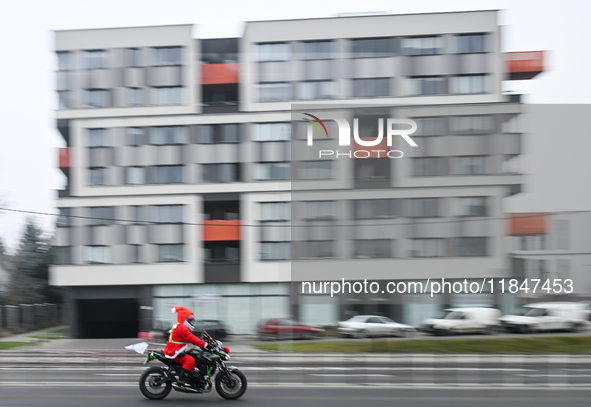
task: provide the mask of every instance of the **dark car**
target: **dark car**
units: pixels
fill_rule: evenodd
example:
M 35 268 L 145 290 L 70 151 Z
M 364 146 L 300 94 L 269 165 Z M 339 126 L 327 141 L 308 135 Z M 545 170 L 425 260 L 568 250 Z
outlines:
M 296 320 L 284 318 L 279 318 L 275 319 L 270 319 L 263 322 L 259 327 L 258 333 L 260 338 L 263 340 L 272 340 L 288 338 L 292 338 L 315 339 L 321 337 L 325 333 L 323 329 L 318 328 L 302 324 Z
M 229 333 L 229 329 L 222 321 L 218 320 L 195 320 L 195 329 L 191 330 L 193 334 L 201 339 L 203 329 L 204 330 L 215 339 L 224 340 Z

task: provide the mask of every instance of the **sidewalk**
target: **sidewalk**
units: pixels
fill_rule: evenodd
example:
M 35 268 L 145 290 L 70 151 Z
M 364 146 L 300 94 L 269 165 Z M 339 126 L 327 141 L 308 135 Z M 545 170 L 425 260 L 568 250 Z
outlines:
M 67 326 L 63 325 L 59 326 L 55 326 L 39 330 L 22 333 L 4 337 L 0 337 L 0 342 L 24 342 L 37 343 L 39 344 L 48 341 L 47 339 L 32 338 L 31 336 L 35 336 L 41 334 L 42 334 L 60 329 L 67 329 Z

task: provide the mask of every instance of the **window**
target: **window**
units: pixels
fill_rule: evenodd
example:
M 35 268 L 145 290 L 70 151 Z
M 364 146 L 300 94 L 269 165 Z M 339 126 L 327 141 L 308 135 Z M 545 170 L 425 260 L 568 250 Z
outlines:
M 85 52 L 86 68 L 89 69 L 103 69 L 108 68 L 108 55 L 107 51 L 101 50 L 94 50 Z
M 161 205 L 157 206 L 154 206 L 154 223 L 164 223 L 168 224 L 177 223 L 183 223 L 183 205 Z
M 316 220 L 331 219 L 336 218 L 334 208 L 334 201 L 308 201 L 303 203 L 302 219 L 309 220 Z
M 314 161 L 303 161 L 298 163 L 299 168 L 298 175 L 298 179 L 305 180 L 313 180 L 332 179 L 332 161 L 328 160 L 316 160 Z
M 144 144 L 145 144 L 145 137 L 144 128 L 135 127 L 134 127 L 127 128 L 128 145 L 131 146 L 140 146 Z
M 129 87 L 131 88 L 127 88 L 127 105 L 130 106 L 141 106 L 144 104 L 143 101 L 143 90 L 140 88 L 133 88 Z
M 221 163 L 217 164 L 202 164 L 202 178 L 203 182 L 208 183 L 237 182 L 240 181 L 240 175 L 239 171 L 240 165 L 237 163 Z
M 151 103 L 153 105 L 157 105 L 161 106 L 168 105 L 178 105 L 182 104 L 182 87 L 153 87 L 151 95 L 152 96 Z
M 395 216 L 394 209 L 394 199 L 365 199 L 363 200 L 354 200 L 354 207 L 355 219 L 379 219 L 392 218 Z
M 54 254 L 54 265 L 68 265 L 72 264 L 72 255 L 71 257 L 72 249 L 70 246 L 53 246 Z
M 112 263 L 111 256 L 111 247 L 107 246 L 85 246 L 85 264 L 108 264 Z
M 170 145 L 187 144 L 189 140 L 188 133 L 188 127 L 184 126 L 164 126 L 162 127 L 151 127 L 149 130 L 150 144 L 155 145 Z
M 141 53 L 140 49 L 136 48 L 127 48 L 125 51 L 126 66 L 129 67 L 140 67 L 141 65 Z
M 161 244 L 157 246 L 157 258 L 156 262 L 162 263 L 173 262 L 184 262 L 183 253 L 183 244 Z
M 291 202 L 266 202 L 259 204 L 260 211 L 259 214 L 259 219 L 261 222 L 268 221 L 289 221 L 291 217 L 290 212 L 291 206 Z
M 412 164 L 413 176 L 442 176 L 447 175 L 447 167 L 446 165 L 447 161 L 447 157 L 421 157 L 417 158 L 412 158 Z
M 487 216 L 487 197 L 480 196 L 482 197 L 463 197 L 457 198 L 456 216 Z
M 254 167 L 254 171 L 253 178 L 258 181 L 275 180 L 291 180 L 290 167 L 290 162 L 269 162 L 267 163 L 255 163 Z
M 300 242 L 301 252 L 300 259 L 322 259 L 333 258 L 335 257 L 334 250 L 334 241 L 328 240 L 318 240 L 316 241 L 304 241 Z
M 439 213 L 439 198 L 416 198 L 412 199 L 406 199 L 406 216 L 413 218 L 419 218 L 436 217 L 440 216 Z
M 290 249 L 290 242 L 260 242 L 260 261 L 267 261 L 290 260 L 291 256 Z
M 360 239 L 358 240 L 354 240 L 354 258 L 359 259 L 384 258 L 389 258 L 393 257 L 392 248 L 392 239 Z
M 291 138 L 291 127 L 290 123 L 260 123 L 252 125 L 253 131 L 252 140 L 255 141 L 265 142 L 266 141 L 289 141 Z
M 335 95 L 335 89 L 334 82 L 330 80 L 325 81 L 305 81 L 297 83 L 297 98 L 301 100 L 332 99 Z
M 57 227 L 71 227 L 72 225 L 72 208 L 58 208 L 59 212 L 59 215 L 56 224 Z
M 483 175 L 488 174 L 487 163 L 487 156 L 463 156 L 461 157 L 452 157 L 451 162 L 451 175 Z
M 204 125 L 198 126 L 198 138 L 197 142 L 203 144 L 233 143 L 240 143 L 240 124 L 220 124 L 218 125 Z
M 153 57 L 152 66 L 172 66 L 181 65 L 182 61 L 181 54 L 181 47 L 163 47 L 159 48 L 153 48 Z
M 146 183 L 146 178 L 145 174 L 146 172 L 144 167 L 126 167 L 126 184 L 135 185 L 142 185 Z
M 332 41 L 307 41 L 302 43 L 302 60 L 315 60 L 330 59 L 331 55 Z
M 450 120 L 450 131 L 454 134 L 472 135 L 479 134 L 489 134 L 493 132 L 493 117 L 489 115 L 484 116 L 464 116 L 452 117 Z
M 487 75 L 463 75 L 461 76 L 452 76 L 450 79 L 450 93 L 457 94 L 470 94 L 487 93 Z
M 430 117 L 428 118 L 416 118 L 412 119 L 417 123 L 417 130 L 412 135 L 413 137 L 418 136 L 440 136 L 445 135 L 446 131 L 446 119 L 442 117 Z
M 288 61 L 290 58 L 290 48 L 288 43 L 262 43 L 257 45 L 257 60 L 260 62 L 283 61 Z
M 240 264 L 240 250 L 238 241 L 232 241 L 220 242 L 214 241 L 216 242 L 205 242 L 203 251 L 204 263 L 207 264 Z
M 87 212 L 88 222 L 87 221 L 88 226 L 107 226 L 113 224 L 114 212 L 114 207 L 90 207 Z
M 142 207 L 140 206 L 130 206 L 129 209 L 129 222 L 132 224 L 141 224 L 143 220 L 142 217 Z
M 466 34 L 457 36 L 458 42 L 458 53 L 482 53 L 486 52 L 486 34 Z
M 276 101 L 283 101 L 291 99 L 291 84 L 283 82 L 276 82 L 272 83 L 260 83 L 258 87 L 259 102 Z
M 452 239 L 452 250 L 453 256 L 460 257 L 481 257 L 487 255 L 487 237 L 462 237 Z
M 129 250 L 129 262 L 132 263 L 140 263 L 141 261 L 141 257 L 140 253 L 141 245 L 134 244 L 130 244 L 129 246 L 128 244 Z
M 91 148 L 100 147 L 107 147 L 109 146 L 107 134 L 107 129 L 88 129 L 88 133 L 87 146 Z
M 426 55 L 436 55 L 442 53 L 443 46 L 443 42 L 441 37 L 437 36 L 428 36 L 424 37 L 408 38 L 403 39 L 402 45 L 405 53 L 405 55 L 413 56 Z
M 420 258 L 423 257 L 442 257 L 446 256 L 446 250 L 445 239 L 441 238 L 428 238 L 424 239 L 410 239 L 411 246 L 410 253 L 410 257 Z
M 355 39 L 351 40 L 352 48 L 352 58 L 363 58 L 386 57 L 394 56 L 390 46 L 390 38 L 365 38 L 363 39 Z
M 363 158 L 363 159 L 354 159 L 354 177 L 356 181 L 364 182 L 385 181 L 390 179 L 390 160 L 381 158 Z
M 352 79 L 353 89 L 353 97 L 383 97 L 390 96 L 390 85 L 389 78 L 366 78 L 362 79 Z
M 440 76 L 426 76 L 424 77 L 418 77 L 410 78 L 410 95 L 440 95 L 446 93 L 445 78 Z
M 89 185 L 92 186 L 105 186 L 106 184 L 106 168 L 101 167 L 98 167 L 94 168 L 89 168 Z
M 183 183 L 183 165 L 177 165 L 175 166 L 151 166 L 151 183 L 156 184 L 164 184 Z
M 111 91 L 104 89 L 89 89 L 84 93 L 86 94 L 85 103 L 85 107 L 101 108 L 110 107 L 111 105 Z
M 72 53 L 68 51 L 61 51 L 56 53 L 58 58 L 58 71 L 68 71 L 73 69 L 72 62 L 73 61 L 72 57 Z
M 66 90 L 56 92 L 58 93 L 59 109 L 68 109 L 72 107 L 71 92 Z

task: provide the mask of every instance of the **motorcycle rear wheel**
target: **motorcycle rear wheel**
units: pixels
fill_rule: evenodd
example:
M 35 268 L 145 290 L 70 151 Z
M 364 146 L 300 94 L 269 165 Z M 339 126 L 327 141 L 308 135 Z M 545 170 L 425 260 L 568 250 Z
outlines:
M 171 382 L 164 383 L 163 380 L 167 377 L 164 369 L 157 367 L 153 367 L 146 370 L 141 376 L 139 380 L 139 385 L 141 393 L 147 398 L 153 400 L 159 400 L 165 398 L 170 393 L 172 386 Z
M 222 397 L 229 400 L 235 400 L 241 397 L 245 392 L 247 388 L 247 380 L 244 374 L 236 369 L 229 372 L 231 378 L 234 383 L 230 383 L 229 379 L 222 371 L 217 375 L 215 379 L 215 387 L 218 394 Z

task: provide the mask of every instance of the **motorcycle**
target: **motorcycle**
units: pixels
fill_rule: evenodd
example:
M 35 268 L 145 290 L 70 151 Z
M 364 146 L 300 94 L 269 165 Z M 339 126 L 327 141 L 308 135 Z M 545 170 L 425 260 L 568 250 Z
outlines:
M 226 366 L 225 361 L 230 360 L 230 355 L 224 349 L 223 342 L 214 340 L 207 332 L 203 330 L 203 338 L 208 344 L 207 349 L 194 348 L 185 353 L 196 359 L 196 367 L 189 379 L 189 386 L 179 384 L 179 377 L 181 370 L 181 365 L 164 356 L 163 351 L 152 350 L 147 352 L 144 364 L 157 360 L 163 363 L 165 367 L 156 366 L 148 368 L 141 376 L 139 380 L 139 387 L 142 394 L 150 400 L 163 400 L 172 390 L 196 394 L 209 393 L 214 385 L 218 394 L 225 399 L 234 400 L 240 398 L 245 392 L 247 388 L 247 380 L 244 374 L 234 366 Z

